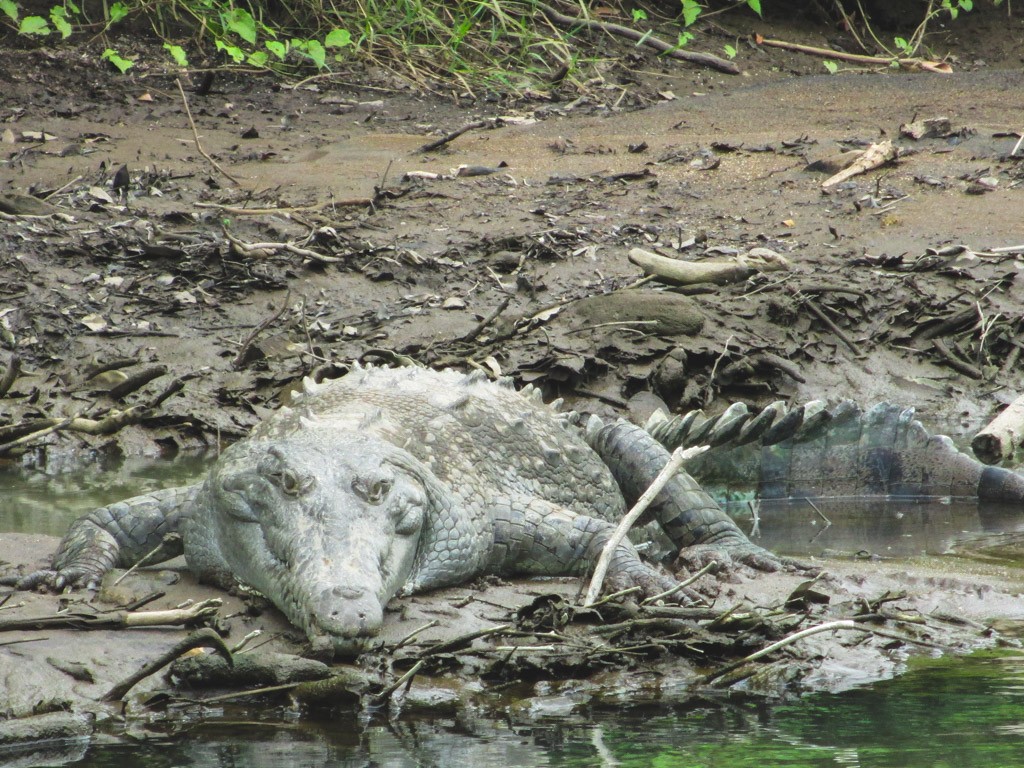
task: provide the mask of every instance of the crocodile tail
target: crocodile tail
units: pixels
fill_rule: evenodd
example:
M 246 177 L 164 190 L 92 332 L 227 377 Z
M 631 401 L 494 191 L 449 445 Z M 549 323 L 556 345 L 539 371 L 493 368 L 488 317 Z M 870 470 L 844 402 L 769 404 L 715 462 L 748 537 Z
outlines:
M 692 475 L 726 499 L 756 491 L 761 498 L 870 496 L 923 497 L 972 497 L 987 501 L 1024 503 L 1024 476 L 1004 468 L 987 466 L 959 450 L 945 435 L 931 435 L 915 417 L 914 409 L 883 402 L 865 411 L 848 399 L 829 409 L 821 400 L 787 409 L 781 400 L 754 414 L 743 405 L 733 405 L 719 416 L 708 418 L 698 411 L 670 418 L 655 413 L 645 427 L 668 450 L 707 443 L 712 448 L 687 466 Z

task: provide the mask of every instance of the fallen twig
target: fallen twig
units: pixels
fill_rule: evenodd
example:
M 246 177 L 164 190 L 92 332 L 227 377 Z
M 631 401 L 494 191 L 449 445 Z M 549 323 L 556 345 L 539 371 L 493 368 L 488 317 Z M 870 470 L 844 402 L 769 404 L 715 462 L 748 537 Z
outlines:
M 176 78 L 176 82 L 190 126 L 192 130 L 197 150 L 213 167 L 233 183 L 237 186 L 241 185 L 238 179 L 222 168 L 213 157 L 208 154 L 202 146 L 200 139 L 188 102 L 186 95 L 181 84 L 180 78 Z
M 418 153 L 425 153 L 434 151 L 444 146 L 464 134 L 472 130 L 484 128 L 495 129 L 505 124 L 501 118 L 490 118 L 471 122 L 441 137 L 422 146 L 415 151 Z
M 490 314 L 478 323 L 475 327 L 462 337 L 461 341 L 472 341 L 503 312 L 510 304 L 511 298 L 506 296 Z
M 386 688 L 377 694 L 370 696 L 370 699 L 375 703 L 380 703 L 386 700 L 397 690 L 403 685 L 407 683 L 411 683 L 412 679 L 425 663 L 424 659 L 419 659 L 408 671 Z
M 821 310 L 811 299 L 807 298 L 803 303 L 805 307 L 823 323 L 858 357 L 862 357 L 863 354 L 858 345 Z
M 437 644 L 426 649 L 420 654 L 421 659 L 423 658 L 453 651 L 466 646 L 475 640 L 483 637 L 508 631 L 511 625 L 503 624 L 493 626 L 488 628 L 468 633 Z
M 822 48 L 772 39 L 767 39 L 755 34 L 754 40 L 757 44 L 772 47 L 843 61 L 850 63 L 889 67 L 895 64 L 904 69 L 929 71 L 942 74 L 952 73 L 952 69 L 948 63 L 916 58 L 881 57 L 847 53 L 830 49 Z
M 223 231 L 225 236 L 240 255 L 251 257 L 257 255 L 260 251 L 273 252 L 285 250 L 322 263 L 339 263 L 343 259 L 324 255 L 310 249 L 300 247 L 290 242 L 277 242 L 247 243 L 238 239 L 225 229 Z
M 542 12 L 556 25 L 572 29 L 584 28 L 622 37 L 654 49 L 668 57 L 712 68 L 728 74 L 739 75 L 741 70 L 736 64 L 720 57 L 709 54 L 686 50 L 662 40 L 649 33 L 645 33 L 622 25 L 562 14 L 550 6 L 539 2 L 536 7 Z
M 853 620 L 845 619 L 826 623 L 801 630 L 766 646 L 762 649 L 705 676 L 701 681 L 705 684 L 709 684 L 714 680 L 748 663 L 756 660 L 809 636 L 823 632 L 842 630 L 848 630 L 873 631 L 869 628 L 860 627 Z
M 209 648 L 223 657 L 229 666 L 233 664 L 232 655 L 215 631 L 209 628 L 203 628 L 191 634 L 156 659 L 148 663 L 136 672 L 114 686 L 102 697 L 102 701 L 116 701 L 122 699 L 137 683 L 168 665 L 183 654 L 196 648 L 205 647 Z
M 286 296 L 280 308 L 272 315 L 264 320 L 255 328 L 251 331 L 241 345 L 238 352 L 232 361 L 232 369 L 239 370 L 244 366 L 250 349 L 259 335 L 280 318 L 288 308 L 290 303 L 290 291 Z
M 110 389 L 108 393 L 113 399 L 120 399 L 129 394 L 139 389 L 155 379 L 166 374 L 168 369 L 165 365 L 160 364 L 148 367 L 128 377 L 123 381 Z
M 332 199 L 330 203 L 292 207 L 260 208 L 248 208 L 217 203 L 195 202 L 194 206 L 202 208 L 215 208 L 232 215 L 241 216 L 280 215 L 287 216 L 293 213 L 319 211 L 329 207 L 368 206 L 373 205 L 373 200 L 369 198 L 348 198 L 344 199 Z
M 699 570 L 683 581 L 679 583 L 670 589 L 642 600 L 641 605 L 646 606 L 671 596 L 684 589 L 695 582 L 700 578 L 718 567 L 718 561 L 712 560 Z
M 931 340 L 934 349 L 938 352 L 951 368 L 968 377 L 979 380 L 983 379 L 984 375 L 982 371 L 972 364 L 962 359 L 955 354 L 942 339 L 935 338 Z
M 684 464 L 687 461 L 708 450 L 708 446 L 697 446 L 689 448 L 677 448 L 672 454 L 669 460 L 648 488 L 641 496 L 631 510 L 627 513 L 613 532 L 604 547 L 598 560 L 583 604 L 586 608 L 594 605 L 603 584 L 613 554 L 632 526 Z
M 26 618 L 22 617 L 0 620 L 0 631 L 13 631 L 55 629 L 102 630 L 164 626 L 176 626 L 192 624 L 212 618 L 223 604 L 219 598 L 205 600 L 183 609 L 174 609 L 155 611 L 131 611 L 117 610 L 97 614 L 85 613 L 66 613 Z

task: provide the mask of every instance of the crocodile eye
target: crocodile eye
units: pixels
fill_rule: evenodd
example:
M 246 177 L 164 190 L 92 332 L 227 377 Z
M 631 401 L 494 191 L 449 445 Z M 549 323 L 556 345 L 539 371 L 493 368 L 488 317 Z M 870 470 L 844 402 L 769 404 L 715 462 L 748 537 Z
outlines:
M 311 475 L 298 472 L 288 467 L 277 449 L 271 449 L 269 454 L 261 463 L 259 469 L 262 474 L 285 494 L 291 496 L 300 496 L 309 491 L 315 485 L 315 478 Z
M 370 504 L 378 505 L 386 498 L 392 487 L 392 480 L 384 478 L 379 478 L 369 482 L 361 478 L 355 478 L 352 482 L 352 488 L 355 493 Z
M 290 469 L 282 469 L 281 471 L 271 474 L 271 478 L 281 489 L 286 495 L 295 496 L 299 496 L 307 492 L 314 485 L 314 478 L 311 476 L 304 476 Z

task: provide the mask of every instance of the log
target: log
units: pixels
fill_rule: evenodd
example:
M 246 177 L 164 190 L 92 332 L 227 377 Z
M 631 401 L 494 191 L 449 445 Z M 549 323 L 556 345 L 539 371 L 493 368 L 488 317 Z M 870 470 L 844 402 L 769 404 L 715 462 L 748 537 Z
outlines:
M 661 281 L 678 285 L 690 285 L 702 283 L 712 283 L 721 284 L 741 281 L 759 272 L 764 272 L 790 269 L 790 263 L 785 257 L 765 248 L 755 248 L 747 254 L 733 259 L 695 262 L 685 261 L 660 255 L 640 248 L 632 248 L 629 253 L 629 260 L 643 269 L 645 273 L 654 275 Z
M 976 457 L 985 464 L 996 464 L 1013 456 L 1015 451 L 1024 443 L 1024 395 L 1015 400 L 974 437 L 971 446 Z

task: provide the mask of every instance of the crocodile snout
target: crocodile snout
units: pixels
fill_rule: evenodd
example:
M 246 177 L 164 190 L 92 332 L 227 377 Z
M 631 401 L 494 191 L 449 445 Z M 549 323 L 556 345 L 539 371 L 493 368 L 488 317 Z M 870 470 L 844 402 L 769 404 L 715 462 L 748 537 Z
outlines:
M 322 591 L 314 602 L 310 609 L 310 624 L 335 637 L 369 637 L 379 633 L 383 624 L 383 606 L 375 594 L 367 588 L 351 585 L 335 585 Z

